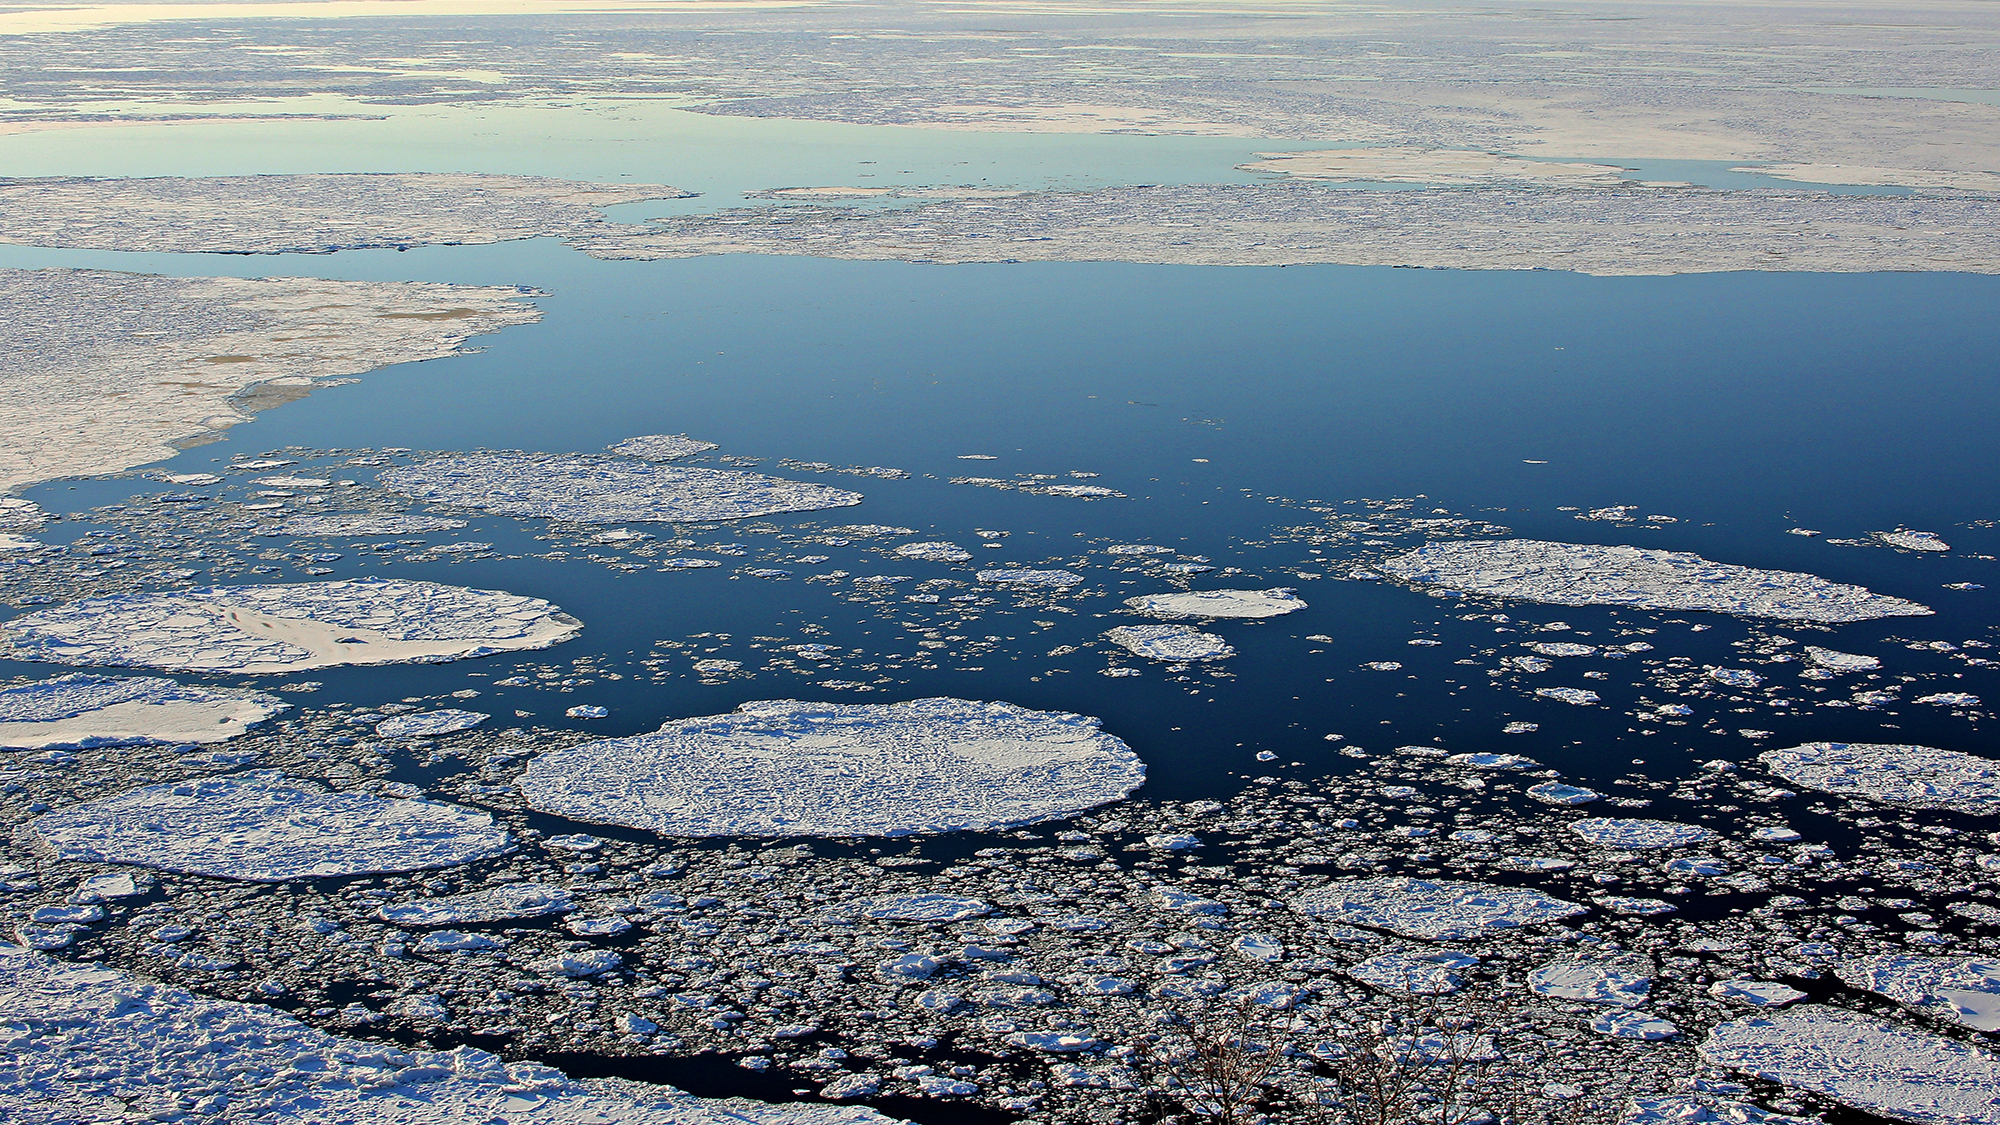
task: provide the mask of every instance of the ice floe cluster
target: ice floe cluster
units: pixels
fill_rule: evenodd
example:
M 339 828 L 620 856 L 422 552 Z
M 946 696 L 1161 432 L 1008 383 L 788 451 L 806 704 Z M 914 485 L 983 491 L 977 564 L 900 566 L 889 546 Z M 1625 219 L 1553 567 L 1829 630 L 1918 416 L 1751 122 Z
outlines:
M 159 678 L 75 674 L 52 679 L 0 687 L 0 748 L 19 749 L 77 748 L 120 743 L 202 744 L 229 740 L 289 707 L 272 695 L 251 691 L 198 687 Z
M 534 517 L 595 523 L 731 520 L 782 513 L 820 510 L 860 504 L 860 493 L 738 470 L 698 468 L 594 456 L 502 453 L 441 458 L 386 470 L 378 478 L 385 487 L 415 499 L 518 517 Z

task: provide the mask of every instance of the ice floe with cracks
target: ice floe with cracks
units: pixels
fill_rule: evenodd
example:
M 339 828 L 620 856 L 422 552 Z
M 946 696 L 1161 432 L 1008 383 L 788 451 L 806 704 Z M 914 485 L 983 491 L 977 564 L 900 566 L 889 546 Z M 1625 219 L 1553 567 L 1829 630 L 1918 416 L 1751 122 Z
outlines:
M 1138 612 L 1163 617 L 1263 618 L 1287 614 L 1307 607 L 1291 588 L 1274 588 L 1266 590 L 1238 590 L 1234 589 L 1180 592 L 1139 596 L 1126 599 L 1125 604 Z
M 1227 658 L 1235 654 L 1235 649 L 1218 636 L 1202 632 L 1190 626 L 1173 624 L 1118 626 L 1105 632 L 1105 638 L 1135 655 L 1159 661 L 1172 662 L 1197 661 Z
M 1869 671 L 1881 668 L 1880 658 L 1857 654 L 1851 654 L 1815 646 L 1806 646 L 1803 651 L 1813 666 L 1834 673 L 1843 673 Z
M 0 1117 L 18 1125 L 63 1125 L 96 1118 L 105 1103 L 173 1107 L 179 1097 L 206 1108 L 195 1116 L 209 1122 L 338 1121 L 351 1125 L 412 1125 L 528 1119 L 558 1123 L 615 1121 L 625 1125 L 892 1125 L 892 1120 L 866 1107 L 699 1099 L 666 1086 L 635 1083 L 584 1083 L 534 1063 L 510 1063 L 473 1047 L 436 1052 L 331 1035 L 272 1008 L 204 997 L 93 965 L 64 964 L 13 946 L 0 945 L 0 1012 L 38 1030 L 9 1042 L 6 1084 L 0 1088 Z
M 685 434 L 667 434 L 638 436 L 626 439 L 609 447 L 611 453 L 651 461 L 670 461 L 684 458 L 719 448 L 715 443 L 692 438 Z
M 399 926 L 415 928 L 481 924 L 568 912 L 576 908 L 569 891 L 562 887 L 533 883 L 507 883 L 461 894 L 406 901 L 382 906 L 375 912 L 378 918 Z
M 1955 692 L 1941 692 L 1914 698 L 1912 702 L 1931 705 L 1957 707 L 1977 707 L 1980 703 L 1980 697 L 1971 693 Z
M 1662 900 L 1641 897 L 1601 895 L 1593 897 L 1593 902 L 1609 912 L 1625 916 L 1649 916 L 1674 912 L 1679 908 Z
M 1602 546 L 1517 539 L 1435 542 L 1377 564 L 1376 569 L 1414 585 L 1439 587 L 1481 595 L 1561 605 L 1609 605 L 1651 610 L 1702 611 L 1823 623 L 1838 623 L 1892 616 L 1928 615 L 1934 611 L 1919 604 L 1805 574 L 1715 563 L 1690 553 L 1619 546 Z
M 1985 1032 L 2000 1031 L 2000 959 L 1932 956 L 1892 953 L 1846 961 L 1836 965 L 1836 973 L 1846 984 L 1871 991 L 1912 1009 Z
M 506 853 L 514 845 L 486 812 L 424 800 L 386 799 L 366 793 L 330 793 L 316 782 L 260 772 L 154 785 L 44 813 L 29 824 L 32 835 L 65 860 L 126 864 L 193 874 L 261 882 L 454 866 Z
M 1124 798 L 1144 781 L 1144 764 L 1121 740 L 1100 731 L 1097 718 L 992 702 L 931 698 L 891 704 L 836 704 L 786 700 L 746 702 L 734 713 L 669 721 L 654 733 L 601 741 L 539 755 L 519 783 L 531 807 L 578 820 L 626 825 L 672 836 L 874 836 L 999 828 L 1068 815 Z
M 1847 796 L 1860 796 L 1898 806 L 1982 814 L 2000 813 L 2000 762 L 1956 751 L 1899 744 L 1851 744 L 1820 742 L 1762 752 L 1759 759 L 1774 774 L 1797 786 Z
M 1560 658 L 1590 656 L 1597 652 L 1596 646 L 1572 642 L 1533 642 L 1525 645 L 1532 651 L 1542 656 Z
M 873 920 L 932 923 L 954 922 L 983 916 L 992 912 L 992 907 L 984 901 L 940 894 L 880 895 L 857 900 L 850 906 L 863 917 Z
M 1302 893 L 1291 902 L 1294 909 L 1310 916 L 1390 931 L 1404 936 L 1436 941 L 1460 940 L 1494 930 L 1550 923 L 1586 912 L 1587 908 L 1530 890 L 1471 882 L 1396 878 L 1374 878 L 1335 883 Z
M 432 663 L 511 651 L 547 648 L 576 636 L 582 624 L 542 599 L 413 580 L 366 578 L 312 583 L 220 587 L 84 599 L 14 618 L 0 627 L 11 657 L 77 665 L 116 665 L 249 674 L 297 671 L 343 664 Z
M 1644 819 L 1587 818 L 1570 823 L 1570 830 L 1590 844 L 1600 847 L 1636 850 L 1675 848 L 1715 839 L 1716 833 L 1705 827 L 1667 821 Z
M 1860 1014 L 1821 1005 L 1805 1005 L 1777 1013 L 1749 1017 L 1715 1026 L 1700 1047 L 1701 1058 L 1711 1065 L 1823 1097 L 1854 1109 L 1921 1125 L 1989 1125 L 2000 1117 L 2000 1060 L 1987 1051 L 1910 1028 L 1891 1025 Z
M 1648 1041 L 1659 1041 L 1679 1036 L 1678 1026 L 1663 1017 L 1640 1011 L 1627 1009 L 1606 1011 L 1594 1016 L 1589 1025 L 1593 1031 L 1614 1038 Z
M 1626 1008 L 1640 1006 L 1649 998 L 1652 984 L 1651 966 L 1639 957 L 1600 957 L 1570 956 L 1556 959 L 1529 972 L 1527 979 L 1528 989 L 1535 994 L 1557 999 Z
M 1480 963 L 1476 957 L 1456 951 L 1396 950 L 1367 959 L 1347 969 L 1347 975 L 1380 991 L 1425 996 L 1445 995 L 1457 991 L 1464 982 L 1458 971 L 1474 968 Z
M 1934 533 L 1900 528 L 1894 531 L 1878 531 L 1870 533 L 1875 540 L 1889 546 L 1901 549 L 1915 551 L 1950 551 L 1949 545 Z
M 1551 699 L 1573 705 L 1585 706 L 1597 704 L 1600 700 L 1598 694 L 1588 690 L 1569 687 L 1541 687 L 1534 690 L 1536 696 Z
M 976 576 L 979 582 L 1024 588 L 1060 588 L 1075 585 L 1085 581 L 1082 576 L 1066 570 L 1052 569 L 1047 570 L 1037 569 L 1004 568 L 978 571 Z
M 489 714 L 459 709 L 441 709 L 429 712 L 391 716 L 377 723 L 374 729 L 377 735 L 387 738 L 427 738 L 470 729 L 491 718 Z
M 1453 754 L 1445 760 L 1449 764 L 1484 770 L 1515 771 L 1543 768 L 1541 762 L 1519 755 L 1487 752 Z
M 1559 782 L 1549 781 L 1532 786 L 1526 791 L 1530 797 L 1548 804 L 1571 806 L 1586 804 L 1602 799 L 1602 794 L 1590 789 Z
M 1106 548 L 1106 553 L 1114 555 L 1133 556 L 1140 556 L 1172 553 L 1172 548 L 1148 544 L 1116 544 Z
M 466 521 L 442 517 L 363 512 L 303 515 L 286 520 L 275 529 L 280 534 L 307 537 L 368 537 L 414 535 L 461 529 L 467 526 Z
M 1779 982 L 1737 979 L 1716 981 L 1708 990 L 1709 996 L 1755 1008 L 1778 1008 L 1805 998 L 1805 993 Z
M 1762 684 L 1763 677 L 1749 670 L 1718 667 L 1710 667 L 1705 670 L 1708 678 L 1727 687 L 1736 688 L 1754 688 Z
M 518 517 L 552 518 L 589 523 L 664 522 L 724 520 L 852 506 L 863 502 L 859 493 L 738 470 L 687 467 L 595 456 L 503 453 L 445 457 L 384 471 L 377 479 L 385 488 L 416 499 Z
M 0 748 L 17 749 L 77 748 L 144 743 L 213 743 L 233 738 L 289 707 L 276 697 L 257 692 L 183 685 L 167 679 L 148 677 L 111 677 L 80 673 L 42 681 L 0 687 Z
M 929 561 L 955 562 L 968 560 L 973 557 L 970 552 L 955 544 L 947 542 L 917 542 L 898 545 L 893 552 L 899 557 Z

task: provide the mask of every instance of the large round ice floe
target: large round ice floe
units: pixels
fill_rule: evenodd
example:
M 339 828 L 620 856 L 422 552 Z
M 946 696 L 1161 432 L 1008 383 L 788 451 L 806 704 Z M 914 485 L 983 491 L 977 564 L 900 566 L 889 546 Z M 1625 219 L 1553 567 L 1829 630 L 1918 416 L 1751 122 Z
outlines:
M 187 686 L 163 678 L 74 675 L 0 688 L 0 748 L 35 749 L 153 743 L 208 743 L 228 740 L 289 707 L 273 696 L 255 692 Z
M 1380 572 L 1415 585 L 1443 587 L 1474 594 L 1569 606 L 1604 605 L 1656 610 L 1721 612 L 1746 616 L 1829 623 L 1933 613 L 1928 607 L 1811 575 L 1715 563 L 1694 554 L 1661 550 L 1514 539 L 1434 542 L 1376 565 Z
M 598 523 L 729 520 L 782 513 L 820 510 L 856 505 L 864 498 L 858 493 L 744 471 L 687 467 L 595 456 L 502 453 L 446 457 L 388 470 L 377 478 L 385 487 L 412 498 L 519 517 L 538 517 Z
M 653 733 L 590 743 L 541 755 L 532 761 L 520 783 L 530 806 L 573 819 L 643 828 L 672 836 L 865 836 L 991 829 L 1062 816 L 1124 798 L 1144 781 L 1144 765 L 1122 741 L 1100 731 L 1095 717 L 1027 709 L 1005 703 L 933 698 L 891 704 L 849 705 L 782 700 L 744 703 L 735 713 L 670 721 Z
M 1104 633 L 1104 637 L 1135 655 L 1155 660 L 1172 662 L 1195 661 L 1228 658 L 1236 651 L 1219 636 L 1199 631 L 1190 626 L 1174 624 L 1119 626 Z
M 63 664 L 153 667 L 170 670 L 242 673 L 288 672 L 344 664 L 433 663 L 508 651 L 547 648 L 575 636 L 582 624 L 541 599 L 420 581 L 369 578 L 315 583 L 222 587 L 84 599 L 19 617 L 0 625 L 8 656 Z
M 1764 751 L 1759 759 L 1775 774 L 1796 785 L 1819 791 L 1868 798 L 1893 805 L 1979 814 L 2000 813 L 2000 761 L 1953 751 L 1913 745 L 1821 743 Z
M 1274 588 L 1267 590 L 1213 590 L 1144 595 L 1126 599 L 1126 605 L 1142 613 L 1162 617 L 1262 618 L 1284 615 L 1307 607 L 1291 588 Z
M 1837 976 L 1849 985 L 1871 991 L 1908 1007 L 1982 1031 L 2000 1031 L 2000 958 L 1939 957 L 1892 953 L 1846 961 L 1836 967 Z
M 135 865 L 185 873 L 260 882 L 446 867 L 500 855 L 512 849 L 509 837 L 486 813 L 432 801 L 388 799 L 364 793 L 331 793 L 315 782 L 289 778 L 273 771 L 149 786 L 45 813 L 29 824 L 34 836 L 65 860 Z
M 1920 1125 L 1990 1125 L 2000 1118 L 2000 1061 L 1993 1054 L 1958 1042 L 1831 1007 L 1807 1004 L 1779 1013 L 1732 1021 L 1716 1026 L 1699 1050 L 1707 1063 L 1827 1098 L 1852 1108 Z
M 1460 940 L 1494 930 L 1554 922 L 1586 912 L 1586 907 L 1524 889 L 1461 881 L 1431 881 L 1392 877 L 1343 881 L 1305 892 L 1292 901 L 1293 908 L 1308 915 L 1385 930 L 1424 940 Z
M 1609 848 L 1640 849 L 1676 848 L 1713 839 L 1717 833 L 1705 827 L 1674 822 L 1645 819 L 1601 818 L 1584 818 L 1569 825 L 1573 832 L 1592 845 Z

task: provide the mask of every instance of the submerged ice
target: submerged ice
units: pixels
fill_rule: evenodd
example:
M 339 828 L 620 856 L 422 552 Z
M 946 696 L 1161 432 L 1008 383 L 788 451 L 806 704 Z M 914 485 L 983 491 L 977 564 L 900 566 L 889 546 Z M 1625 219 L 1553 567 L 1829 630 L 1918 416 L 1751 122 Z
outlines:
M 286 709 L 287 705 L 272 696 L 257 692 L 187 686 L 162 678 L 77 674 L 0 688 L 0 747 L 15 749 L 77 748 L 132 743 L 208 743 L 228 740 Z
M 537 517 L 599 523 L 724 520 L 853 506 L 864 499 L 859 493 L 745 471 L 689 467 L 597 456 L 500 453 L 439 458 L 385 471 L 378 478 L 385 487 L 415 499 L 519 517 Z

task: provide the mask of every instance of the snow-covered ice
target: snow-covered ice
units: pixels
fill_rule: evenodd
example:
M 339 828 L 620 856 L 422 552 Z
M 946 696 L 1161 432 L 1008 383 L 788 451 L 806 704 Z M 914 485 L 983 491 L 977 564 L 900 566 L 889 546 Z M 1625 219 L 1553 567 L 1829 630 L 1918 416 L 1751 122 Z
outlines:
M 1982 1031 L 2000 1031 L 2000 959 L 1932 956 L 1892 953 L 1843 961 L 1836 966 L 1837 975 L 1849 985 L 1869 990 L 1910 1008 Z
M 1084 577 L 1068 570 L 1050 569 L 999 568 L 978 571 L 976 576 L 979 582 L 1027 589 L 1042 588 L 1063 588 L 1084 582 Z
M 1452 951 L 1396 950 L 1367 959 L 1347 969 L 1349 976 L 1382 991 L 1415 995 L 1442 995 L 1457 991 L 1463 982 L 1458 972 L 1478 966 L 1478 959 L 1468 954 Z
M 1527 982 L 1530 992 L 1550 998 L 1629 1008 L 1645 1003 L 1650 995 L 1652 983 L 1651 966 L 1639 958 L 1568 956 L 1547 963 L 1529 972 Z
M 1289 588 L 1275 588 L 1267 590 L 1238 590 L 1234 589 L 1181 592 L 1138 596 L 1126 599 L 1125 604 L 1141 613 L 1161 617 L 1264 618 L 1286 614 L 1306 608 L 1307 604 Z
M 634 436 L 609 447 L 610 451 L 621 456 L 651 461 L 668 461 L 680 459 L 718 448 L 717 444 L 680 434 Z
M 955 562 L 969 560 L 972 553 L 953 543 L 938 541 L 900 544 L 893 551 L 898 557 L 930 561 Z
M 2000 812 L 2000 761 L 1960 752 L 1913 745 L 1821 743 L 1764 751 L 1759 757 L 1768 770 L 1792 784 L 1824 792 L 1863 797 L 1905 807 L 1985 814 Z
M 1713 983 L 1708 990 L 1710 996 L 1754 1008 L 1778 1008 L 1805 998 L 1805 993 L 1779 982 L 1741 979 L 1725 979 Z
M 1805 646 L 1804 651 L 1809 661 L 1816 667 L 1834 673 L 1862 672 L 1878 669 L 1881 665 L 1879 658 L 1857 654 L 1851 654 L 1816 646 Z
M 1235 649 L 1218 636 L 1202 632 L 1190 626 L 1173 624 L 1117 626 L 1104 633 L 1106 639 L 1138 656 L 1165 662 L 1197 661 L 1227 658 L 1234 655 Z
M 419 535 L 465 528 L 467 521 L 443 517 L 362 512 L 303 515 L 288 519 L 277 527 L 279 534 L 309 537 L 377 537 Z
M 1590 789 L 1555 781 L 1547 781 L 1531 786 L 1527 791 L 1529 796 L 1544 803 L 1566 806 L 1582 805 L 1602 799 L 1602 794 Z
M 507 833 L 486 813 L 432 801 L 387 799 L 364 793 L 330 793 L 316 782 L 263 772 L 153 785 L 44 813 L 29 824 L 35 838 L 64 859 L 151 867 L 184 873 L 262 882 L 452 866 L 503 854 L 513 847 Z
M 1705 827 L 1661 820 L 1605 818 L 1587 818 L 1570 823 L 1570 830 L 1590 844 L 1600 847 L 1637 850 L 1681 847 L 1714 839 L 1717 833 Z
M 1928 607 L 1810 575 L 1716 563 L 1690 553 L 1619 546 L 1603 546 L 1517 539 L 1434 542 L 1376 565 L 1380 571 L 1418 586 L 1435 586 L 1482 595 L 1561 605 L 1606 605 L 1655 610 L 1702 611 L 1825 623 L 1930 614 Z
M 0 688 L 0 747 L 15 749 L 75 748 L 134 743 L 208 743 L 228 740 L 286 709 L 288 705 L 269 695 L 250 691 L 186 686 L 164 678 L 72 675 Z
M 1645 1041 L 1655 1041 L 1676 1038 L 1679 1034 L 1679 1028 L 1669 1020 L 1647 1012 L 1628 1009 L 1616 1009 L 1600 1013 L 1591 1019 L 1589 1026 L 1592 1030 L 1609 1037 Z
M 498 453 L 444 457 L 387 470 L 377 478 L 388 489 L 416 499 L 518 517 L 552 518 L 591 523 L 660 522 L 724 520 L 852 506 L 863 502 L 860 493 L 739 470 L 689 467 L 599 456 Z
M 1584 706 L 1594 705 L 1600 702 L 1600 696 L 1592 691 L 1570 687 L 1540 687 L 1533 690 L 1535 695 L 1573 705 Z
M 992 907 L 984 901 L 940 894 L 878 895 L 856 900 L 850 906 L 863 917 L 874 920 L 933 923 L 954 922 L 983 916 L 992 912 Z
M 1906 550 L 1919 551 L 1950 551 L 1949 545 L 1934 533 L 1900 528 L 1893 531 L 1878 531 L 1870 533 L 1873 538 L 1886 545 Z
M 1410 937 L 1436 941 L 1462 940 L 1492 930 L 1549 923 L 1584 913 L 1587 908 L 1530 890 L 1470 882 L 1392 878 L 1372 878 L 1335 883 L 1303 893 L 1292 901 L 1293 908 L 1311 916 L 1387 930 Z
M 1922 1125 L 1989 1125 L 2000 1117 L 2000 1060 L 1987 1051 L 1910 1028 L 1891 1025 L 1863 1015 L 1823 1005 L 1802 1005 L 1785 1011 L 1727 1022 L 1712 1029 L 1699 1052 L 1709 1064 L 1817 1095 L 1863 1111 Z
M 1066 815 L 1124 798 L 1144 780 L 1144 765 L 1123 742 L 1100 731 L 1094 717 L 1025 709 L 1007 703 L 934 698 L 892 704 L 850 705 L 782 700 L 745 703 L 734 713 L 670 721 L 651 734 L 601 741 L 541 755 L 531 763 L 520 784 L 532 807 L 579 820 L 627 825 L 673 836 L 865 836 L 996 828 Z
M 387 738 L 426 738 L 471 729 L 492 716 L 484 713 L 459 709 L 441 709 L 434 711 L 391 716 L 377 723 L 374 729 L 377 735 Z
M 541 599 L 420 581 L 366 578 L 325 582 L 206 588 L 174 592 L 124 594 L 76 601 L 14 618 L 0 627 L 11 657 L 67 664 L 153 667 L 170 670 L 242 673 L 290 672 L 336 665 L 445 661 L 509 651 L 547 648 L 577 635 L 582 624 Z
M 535 883 L 508 883 L 461 894 L 410 900 L 383 906 L 375 912 L 378 918 L 399 926 L 427 928 L 454 925 L 474 925 L 572 911 L 576 905 L 565 888 Z

